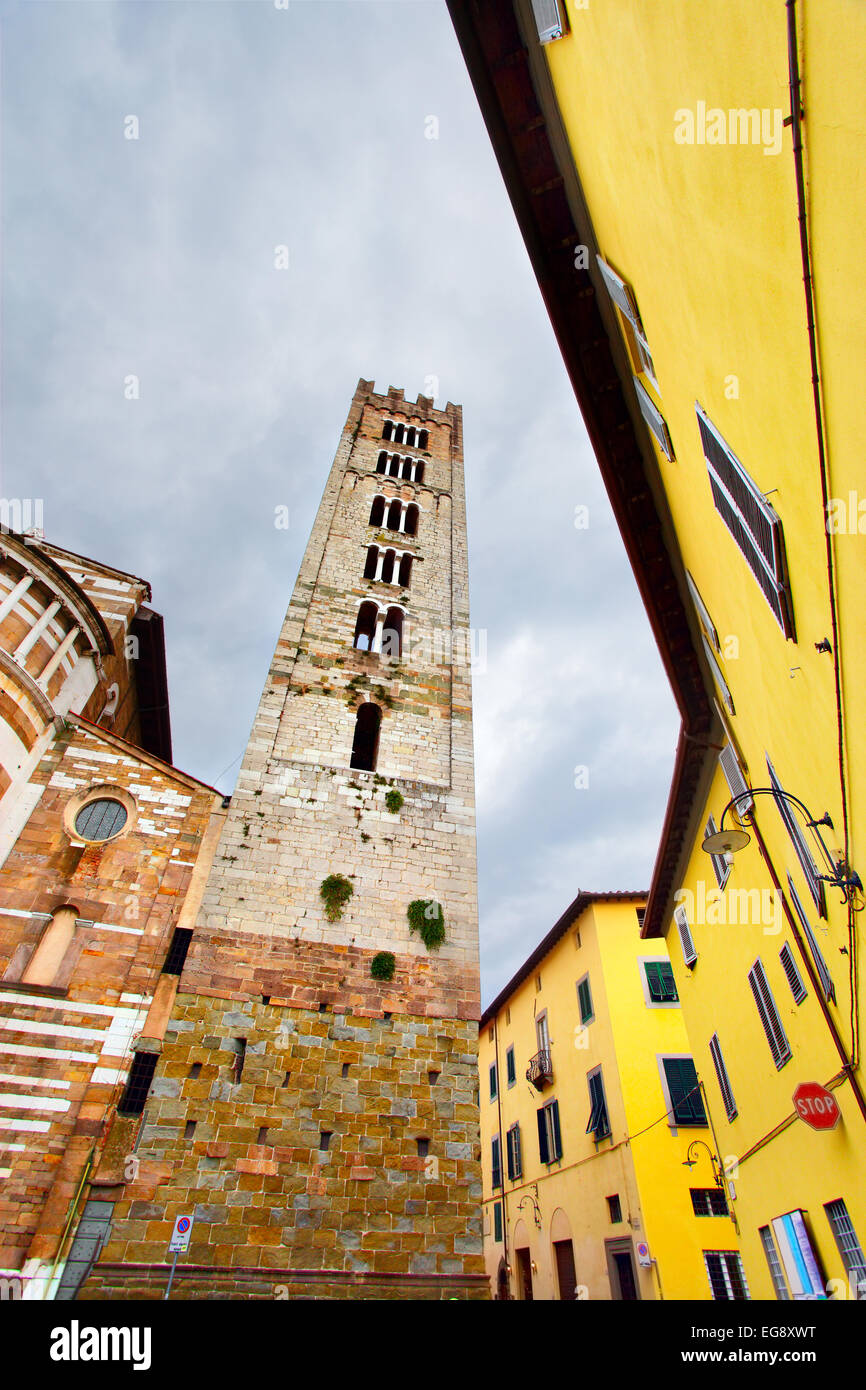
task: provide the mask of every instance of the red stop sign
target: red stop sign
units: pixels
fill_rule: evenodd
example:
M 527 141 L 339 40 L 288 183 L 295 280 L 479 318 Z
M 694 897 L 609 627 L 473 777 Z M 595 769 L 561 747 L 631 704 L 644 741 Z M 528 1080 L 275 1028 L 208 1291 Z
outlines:
M 817 1082 L 805 1082 L 797 1086 L 793 1096 L 793 1102 L 798 1115 L 815 1130 L 826 1130 L 834 1128 L 838 1121 L 840 1114 L 839 1106 L 833 1094 Z

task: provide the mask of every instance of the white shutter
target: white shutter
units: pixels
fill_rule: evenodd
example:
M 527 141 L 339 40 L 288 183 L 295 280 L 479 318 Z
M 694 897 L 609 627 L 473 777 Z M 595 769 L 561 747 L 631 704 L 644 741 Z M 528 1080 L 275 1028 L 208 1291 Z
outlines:
M 761 961 L 758 959 L 750 971 L 748 977 L 759 1014 L 777 1069 L 790 1059 L 792 1053 Z
M 790 893 L 796 910 L 807 938 L 825 998 L 829 1001 L 836 1001 L 834 984 L 812 928 L 808 920 L 803 906 L 789 873 L 787 879 Z
M 540 42 L 544 44 L 563 36 L 564 28 L 557 0 L 532 0 L 532 7 Z
M 723 749 L 719 756 L 719 762 L 733 798 L 742 797 L 734 809 L 741 815 L 753 807 L 754 801 L 751 795 L 746 796 L 750 791 L 735 751 L 729 742 Z
M 691 966 L 697 961 L 697 952 L 695 948 L 685 910 L 681 907 L 676 907 L 674 917 L 678 928 L 681 944 L 684 962 L 687 966 Z
M 716 628 L 703 601 L 692 576 L 686 570 L 686 581 L 694 604 L 707 637 L 715 651 L 720 653 L 720 645 Z
M 809 887 L 810 893 L 821 917 L 826 916 L 823 884 L 801 828 L 789 804 L 783 795 L 773 797 L 787 829 Z M 766 761 L 772 787 L 777 792 L 784 792 L 770 759 L 767 755 Z
M 664 418 L 658 410 L 638 377 L 633 377 L 634 384 L 641 413 L 652 431 L 662 451 L 670 461 L 674 461 L 675 457 L 673 448 Z
M 733 1120 L 738 1112 L 720 1045 L 718 1035 L 714 1034 L 710 1039 L 709 1047 L 728 1120 Z

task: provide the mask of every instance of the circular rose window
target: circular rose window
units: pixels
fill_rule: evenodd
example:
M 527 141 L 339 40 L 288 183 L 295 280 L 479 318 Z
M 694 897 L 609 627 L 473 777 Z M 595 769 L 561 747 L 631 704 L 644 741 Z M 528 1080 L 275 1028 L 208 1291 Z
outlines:
M 97 842 L 110 840 L 120 833 L 127 821 L 127 810 L 121 802 L 113 799 L 100 799 L 87 803 L 75 816 L 75 830 L 84 840 Z

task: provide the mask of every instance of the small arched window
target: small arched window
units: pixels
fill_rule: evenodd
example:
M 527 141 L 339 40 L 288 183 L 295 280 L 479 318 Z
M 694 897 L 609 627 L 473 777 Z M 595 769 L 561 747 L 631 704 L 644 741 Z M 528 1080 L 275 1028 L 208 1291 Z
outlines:
M 414 447 L 416 439 L 416 432 L 415 427 L 409 426 L 406 432 L 406 442 L 408 446 Z
M 414 481 L 418 483 L 423 482 L 425 465 L 423 460 L 418 460 L 415 465 L 415 472 Z
M 361 604 L 358 614 L 353 642 L 355 648 L 362 651 L 370 651 L 375 634 L 378 611 L 377 604 L 368 601 Z
M 403 458 L 402 471 L 402 479 L 411 480 L 413 463 L 411 458 Z
M 426 450 L 428 446 L 428 432 L 425 428 L 419 431 L 418 440 L 418 447 L 422 449 Z
M 399 577 L 398 581 L 401 586 L 408 588 L 410 584 L 410 580 L 412 563 L 412 556 L 408 554 L 404 554 L 401 559 L 399 570 Z
M 400 457 L 395 453 L 391 458 L 389 471 L 389 475 L 393 477 L 398 477 L 400 468 Z
M 379 548 L 374 545 L 368 546 L 365 566 L 363 576 L 366 579 L 375 579 L 379 553 Z
M 419 509 L 417 505 L 413 503 L 407 509 L 405 527 L 406 534 L 413 536 L 417 534 L 419 515 Z
M 369 525 L 374 526 L 381 526 L 384 520 L 385 504 L 385 499 L 381 496 L 377 496 L 373 501 L 370 514 Z
M 391 421 L 386 421 L 384 424 L 382 434 L 382 438 L 389 441 L 392 437 L 393 425 Z
M 381 451 L 378 456 L 376 469 L 377 473 L 384 474 L 386 473 L 388 457 L 387 453 L 385 451 Z
M 357 712 L 354 736 L 350 762 L 350 767 L 360 770 L 374 771 L 376 766 L 381 718 L 381 709 L 370 701 L 360 706 Z
M 402 504 L 399 499 L 393 499 L 390 504 L 388 511 L 387 524 L 388 529 L 399 530 L 402 514 Z
M 384 557 L 381 576 L 382 582 L 389 584 L 393 582 L 393 576 L 396 556 L 394 550 L 387 550 Z
M 403 625 L 404 615 L 400 608 L 388 608 L 383 629 L 381 652 L 382 656 L 397 660 L 401 657 L 402 651 Z

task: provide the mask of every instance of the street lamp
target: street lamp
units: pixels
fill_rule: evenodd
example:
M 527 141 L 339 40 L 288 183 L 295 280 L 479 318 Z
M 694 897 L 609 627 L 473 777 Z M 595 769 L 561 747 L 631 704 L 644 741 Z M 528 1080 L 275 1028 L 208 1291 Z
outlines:
M 692 1150 L 699 1146 L 706 1149 L 709 1156 L 716 1186 L 724 1191 L 724 1172 L 721 1164 L 704 1140 L 695 1139 L 688 1145 L 687 1157 L 683 1162 L 683 1166 L 693 1167 L 697 1162 L 697 1158 L 692 1157 Z
M 725 816 L 730 809 L 739 814 L 737 803 L 764 794 L 772 795 L 777 802 L 783 801 L 796 806 L 805 818 L 807 826 L 812 830 L 820 847 L 824 861 L 831 871 L 816 876 L 842 891 L 844 903 L 851 901 L 855 893 L 862 891 L 863 886 L 859 876 L 842 860 L 834 862 L 819 831 L 820 826 L 835 828 L 828 813 L 819 819 L 813 818 L 804 804 L 791 794 L 774 787 L 766 788 L 751 788 L 732 798 L 725 807 L 722 813 L 718 830 L 706 837 L 701 844 L 704 851 L 711 855 L 724 855 L 736 853 L 747 845 L 751 838 L 741 825 L 724 829 Z

